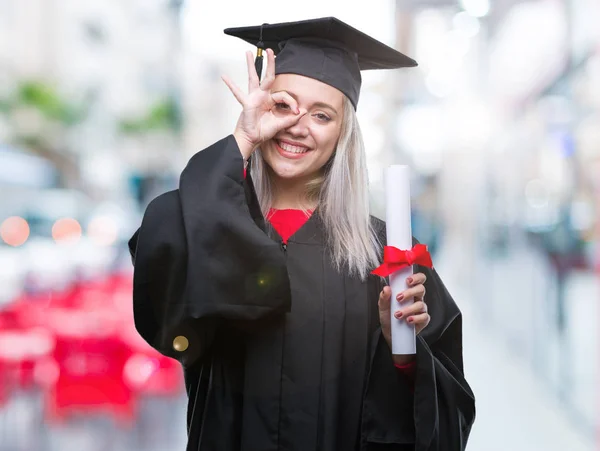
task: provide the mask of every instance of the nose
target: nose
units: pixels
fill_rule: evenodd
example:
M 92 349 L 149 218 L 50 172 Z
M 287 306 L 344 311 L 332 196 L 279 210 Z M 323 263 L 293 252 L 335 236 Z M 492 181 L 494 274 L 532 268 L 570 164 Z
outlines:
M 293 125 L 287 128 L 286 131 L 291 135 L 297 137 L 304 138 L 308 136 L 309 131 L 308 122 L 308 118 L 309 114 L 305 114 L 300 120 Z

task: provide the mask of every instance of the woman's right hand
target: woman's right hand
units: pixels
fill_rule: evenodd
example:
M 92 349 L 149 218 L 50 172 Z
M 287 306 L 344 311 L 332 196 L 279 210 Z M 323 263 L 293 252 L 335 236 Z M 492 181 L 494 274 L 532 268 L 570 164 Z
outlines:
M 281 130 L 293 126 L 307 111 L 300 110 L 294 98 L 284 91 L 272 93 L 270 89 L 275 79 L 275 58 L 272 49 L 266 49 L 267 65 L 265 78 L 260 83 L 255 67 L 252 52 L 248 51 L 246 55 L 248 70 L 248 93 L 246 94 L 226 76 L 221 77 L 243 108 L 234 132 L 234 136 L 246 161 L 252 153 L 259 145 L 275 136 Z

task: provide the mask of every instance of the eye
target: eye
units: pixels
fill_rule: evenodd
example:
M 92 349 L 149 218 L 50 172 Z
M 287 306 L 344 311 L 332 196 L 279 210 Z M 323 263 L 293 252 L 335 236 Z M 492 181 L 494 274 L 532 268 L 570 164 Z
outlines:
M 321 121 L 326 122 L 332 121 L 331 120 L 331 118 L 325 114 L 323 113 L 317 113 L 313 116 L 315 117 Z
M 281 110 L 288 110 L 290 108 L 289 105 L 286 104 L 282 102 L 280 102 L 275 104 L 275 108 Z

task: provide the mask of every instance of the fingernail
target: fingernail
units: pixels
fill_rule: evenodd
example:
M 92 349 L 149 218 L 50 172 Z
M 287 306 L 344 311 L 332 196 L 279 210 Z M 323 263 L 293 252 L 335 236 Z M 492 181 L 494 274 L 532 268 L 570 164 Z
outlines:
M 408 284 L 412 284 L 413 283 L 413 279 L 414 278 L 411 277 L 407 278 L 407 280 Z
M 408 323 L 413 323 L 413 321 L 414 321 L 412 317 L 409 317 L 407 320 Z
M 397 298 L 398 301 L 402 301 L 404 297 L 404 294 L 402 293 L 398 295 Z
M 396 311 L 395 316 L 398 320 L 399 319 L 403 316 L 403 312 L 401 311 L 397 312 Z

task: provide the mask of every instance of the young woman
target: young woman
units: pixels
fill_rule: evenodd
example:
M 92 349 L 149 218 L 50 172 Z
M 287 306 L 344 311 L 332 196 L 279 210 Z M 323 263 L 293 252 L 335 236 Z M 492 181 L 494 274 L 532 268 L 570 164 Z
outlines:
M 404 293 L 392 300 L 385 280 L 370 273 L 380 263 L 385 239 L 385 223 L 369 215 L 367 174 L 363 144 L 355 112 L 360 90 L 360 70 L 415 66 L 414 61 L 334 18 L 225 30 L 267 50 L 266 77 L 260 82 L 250 51 L 247 56 L 249 84 L 246 94 L 225 76 L 225 82 L 243 108 L 233 134 L 193 156 L 181 176 L 179 189 L 158 197 L 147 207 L 141 227 L 129 243 L 134 261 L 134 310 L 137 329 L 145 340 L 164 354 L 180 360 L 184 368 L 188 397 L 188 450 L 253 451 L 464 450 L 475 415 L 474 396 L 463 375 L 461 313 L 434 270 L 418 266 Z M 390 302 L 405 304 L 394 320 L 413 324 L 417 332 L 417 355 L 392 355 L 390 348 Z

